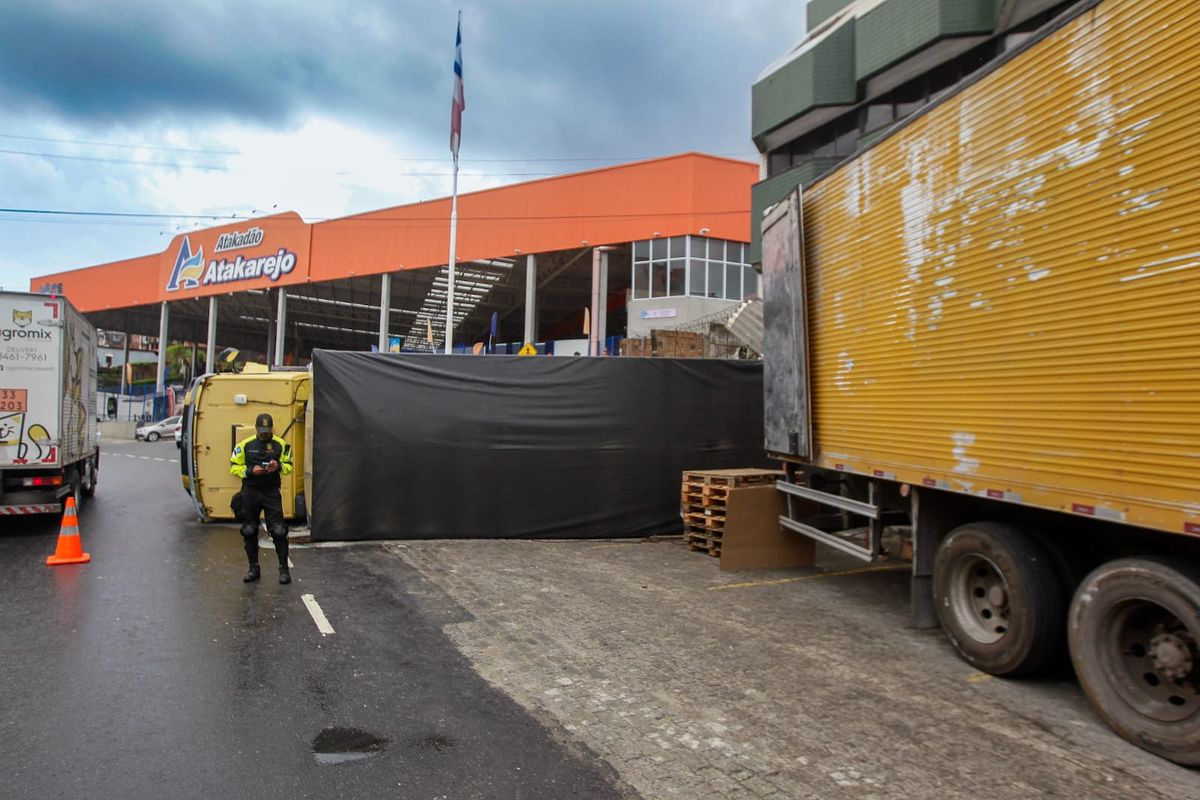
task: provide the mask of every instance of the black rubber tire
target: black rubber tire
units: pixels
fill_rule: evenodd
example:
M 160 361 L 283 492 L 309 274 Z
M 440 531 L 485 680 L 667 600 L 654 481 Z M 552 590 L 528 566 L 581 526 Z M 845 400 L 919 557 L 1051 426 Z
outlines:
M 160 434 L 154 431 L 150 431 L 146 436 L 146 441 L 150 442 L 154 442 L 160 439 Z
M 1103 564 L 1087 576 L 1077 589 L 1068 616 L 1068 634 L 1072 661 L 1081 685 L 1096 711 L 1116 733 L 1135 745 L 1181 765 L 1200 766 L 1200 704 L 1195 693 L 1200 665 L 1193 664 L 1191 675 L 1191 692 L 1180 691 L 1181 700 L 1187 697 L 1192 709 L 1178 708 L 1172 711 L 1182 717 L 1166 723 L 1144 713 L 1126 701 L 1129 689 L 1120 690 L 1121 681 L 1130 679 L 1130 673 L 1115 645 L 1118 623 L 1122 610 L 1133 604 L 1153 603 L 1169 611 L 1189 629 L 1194 641 L 1200 634 L 1200 569 L 1196 564 L 1177 559 L 1143 557 L 1119 559 Z
M 82 478 L 78 469 L 75 465 L 67 468 L 64 475 L 64 479 L 69 486 L 70 492 L 68 496 L 74 498 L 77 511 L 82 509 L 86 497 L 82 491 Z M 63 506 L 65 511 L 66 500 L 66 496 L 63 499 Z
M 89 499 L 94 496 L 96 488 L 96 483 L 98 479 L 98 469 L 94 462 L 89 461 L 88 467 L 90 471 L 90 483 L 85 478 L 81 486 L 80 492 L 81 498 Z
M 933 591 L 938 618 L 954 647 L 965 661 L 985 673 L 1000 676 L 1018 676 L 1037 672 L 1060 656 L 1065 645 L 1066 592 L 1054 561 L 1044 546 L 1028 532 L 1003 523 L 975 522 L 960 526 L 945 537 L 936 553 L 933 574 Z M 969 620 L 962 618 L 951 598 L 954 582 L 962 578 L 962 571 L 981 558 L 990 562 L 1006 584 L 1009 610 L 1005 631 L 997 641 L 984 641 L 973 634 Z

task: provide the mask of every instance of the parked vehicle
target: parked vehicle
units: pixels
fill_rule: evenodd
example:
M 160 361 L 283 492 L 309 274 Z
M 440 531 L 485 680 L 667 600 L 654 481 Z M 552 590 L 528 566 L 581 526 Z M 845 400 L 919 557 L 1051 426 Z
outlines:
M 95 402 L 97 330 L 61 296 L 0 291 L 0 515 L 60 513 L 67 497 L 74 496 L 78 505 L 94 493 L 98 479 L 99 455 Z
M 176 423 L 174 430 L 174 438 L 177 448 L 182 448 L 182 419 Z
M 941 625 L 961 657 L 979 671 L 1008 676 L 1037 672 L 1070 655 L 1083 688 L 1096 710 L 1121 737 L 1180 764 L 1200 765 L 1200 386 L 1200 340 L 1195 325 L 1200 249 L 1200 166 L 1183 131 L 1192 126 L 1200 61 L 1179 59 L 1198 43 L 1192 12 L 1168 0 L 1127 3 L 1088 1 L 806 189 L 771 210 L 763 221 L 766 447 L 787 465 L 785 528 L 867 561 L 883 558 L 886 525 L 912 526 L 912 621 L 919 626 Z M 850 519 L 867 520 L 854 536 Z
M 135 432 L 135 438 L 138 440 L 144 440 L 148 442 L 154 442 L 165 436 L 174 434 L 175 428 L 179 423 L 181 418 L 178 414 L 159 421 L 143 425 L 137 428 Z

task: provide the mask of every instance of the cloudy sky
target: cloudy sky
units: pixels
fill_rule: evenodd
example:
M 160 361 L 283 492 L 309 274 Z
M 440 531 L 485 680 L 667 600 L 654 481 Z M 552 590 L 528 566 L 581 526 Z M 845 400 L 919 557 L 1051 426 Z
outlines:
M 449 115 L 455 12 L 463 8 L 465 96 L 460 192 L 690 149 L 754 160 L 749 134 L 750 85 L 761 70 L 803 36 L 803 0 L 531 0 L 503 2 L 332 0 L 173 0 L 6 0 L 0 18 L 0 213 L 0 286 L 25 289 L 34 275 L 160 251 L 175 233 L 214 223 L 213 219 L 293 209 L 310 221 L 450 194 Z M 46 212 L 89 212 L 88 217 Z

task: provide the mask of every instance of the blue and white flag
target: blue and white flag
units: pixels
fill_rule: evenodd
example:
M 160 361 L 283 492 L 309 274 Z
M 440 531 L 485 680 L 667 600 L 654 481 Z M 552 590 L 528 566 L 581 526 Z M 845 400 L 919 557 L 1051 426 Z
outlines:
M 452 101 L 451 128 L 450 146 L 453 156 L 456 162 L 458 157 L 462 128 L 462 113 L 465 109 L 465 99 L 463 81 L 463 71 L 461 45 L 462 41 L 461 32 L 461 11 L 459 11 L 458 26 L 456 37 L 456 53 L 453 67 L 454 75 L 454 81 Z

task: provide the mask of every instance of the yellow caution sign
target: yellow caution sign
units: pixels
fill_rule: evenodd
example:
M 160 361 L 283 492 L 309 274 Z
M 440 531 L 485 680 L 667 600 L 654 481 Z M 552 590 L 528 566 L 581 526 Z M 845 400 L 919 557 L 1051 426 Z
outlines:
M 532 344 L 527 342 L 519 351 L 517 355 L 524 356 L 532 356 L 538 354 L 536 347 Z

